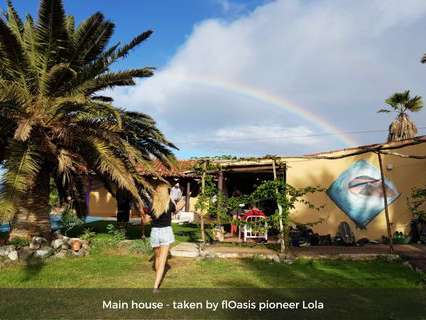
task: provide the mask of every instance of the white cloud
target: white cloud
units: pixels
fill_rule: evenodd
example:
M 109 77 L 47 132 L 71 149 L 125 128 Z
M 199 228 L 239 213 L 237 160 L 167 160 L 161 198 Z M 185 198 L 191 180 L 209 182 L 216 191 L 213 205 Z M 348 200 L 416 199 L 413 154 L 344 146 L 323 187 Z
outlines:
M 272 150 L 278 150 L 284 146 L 288 147 L 297 146 L 311 146 L 320 142 L 312 131 L 302 126 L 294 127 L 287 127 L 276 125 L 243 125 L 236 127 L 231 126 L 220 128 L 211 132 L 207 138 L 203 137 L 196 133 L 186 135 L 176 142 L 178 145 L 185 145 L 193 149 L 203 149 L 207 144 L 212 151 L 216 150 L 220 154 L 234 152 L 246 154 L 247 150 L 254 149 L 260 154 L 266 154 Z
M 246 6 L 242 3 L 236 3 L 232 1 L 228 0 L 214 0 L 214 1 L 221 9 L 224 14 L 239 14 L 243 12 L 246 8 Z
M 426 0 L 359 0 L 355 1 L 327 0 L 315 1 L 283 0 L 271 2 L 259 7 L 249 14 L 227 22 L 219 19 L 206 20 L 195 26 L 192 33 L 168 64 L 153 77 L 133 88 L 116 90 L 114 94 L 118 104 L 152 114 L 172 140 L 185 142 L 180 145 L 183 157 L 192 152 L 219 153 L 223 151 L 241 154 L 297 154 L 345 146 L 333 135 L 320 137 L 320 143 L 309 144 L 306 140 L 295 139 L 291 145 L 284 139 L 274 139 L 277 143 L 216 143 L 215 138 L 234 140 L 239 136 L 269 139 L 272 131 L 291 134 L 293 128 L 306 130 L 315 134 L 324 132 L 324 128 L 266 102 L 244 92 L 240 87 L 251 87 L 267 96 L 272 94 L 284 100 L 289 100 L 310 112 L 321 116 L 344 131 L 386 128 L 390 118 L 376 113 L 385 98 L 397 90 L 412 89 L 413 93 L 426 96 L 426 66 L 419 64 L 419 59 L 426 50 L 424 31 L 426 24 Z M 387 135 L 383 134 L 356 136 L 360 143 L 380 142 Z M 420 113 L 414 117 L 419 126 L 426 125 L 426 114 Z M 192 146 L 185 137 L 205 141 L 203 145 Z M 261 136 L 256 127 L 263 128 Z

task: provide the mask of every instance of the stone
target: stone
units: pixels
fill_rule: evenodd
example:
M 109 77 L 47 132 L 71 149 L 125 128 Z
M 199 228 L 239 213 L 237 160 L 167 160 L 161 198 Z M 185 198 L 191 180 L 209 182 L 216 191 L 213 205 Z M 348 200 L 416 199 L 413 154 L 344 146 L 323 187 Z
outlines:
M 54 251 L 53 248 L 47 247 L 43 249 L 39 249 L 34 252 L 34 257 L 43 259 L 48 257 L 52 255 L 53 255 Z
M 18 253 L 19 259 L 25 261 L 27 260 L 33 255 L 34 251 L 34 250 L 27 246 L 20 249 Z
M 13 245 L 8 245 L 4 246 L 1 246 L 0 249 L 0 256 L 8 256 L 10 252 L 17 250 L 15 249 L 17 248 Z
M 40 244 L 36 243 L 30 243 L 29 248 L 33 250 L 36 250 L 40 248 L 41 247 Z
M 35 244 L 43 245 L 43 244 L 47 243 L 47 240 L 45 238 L 41 237 L 33 237 L 31 242 Z
M 42 237 L 33 237 L 30 244 L 30 249 L 36 250 L 41 248 L 41 247 L 46 245 L 48 243 L 46 239 Z
M 65 258 L 65 257 L 69 256 L 69 251 L 67 250 L 63 250 L 63 249 L 61 250 L 55 254 L 55 257 L 61 258 Z
M 51 246 L 55 249 L 58 249 L 63 246 L 64 242 L 64 240 L 59 238 L 54 240 L 51 242 Z
M 60 230 L 58 230 L 53 233 L 53 234 L 56 239 L 62 239 L 65 237 L 61 234 Z
M 12 261 L 17 261 L 18 259 L 18 253 L 15 249 L 14 251 L 12 251 L 8 254 L 8 258 Z
M 180 243 L 171 249 L 170 252 L 172 256 L 183 257 L 196 257 L 200 256 L 200 251 L 197 244 L 193 243 L 187 243 L 184 242 Z
M 82 249 L 87 250 L 89 249 L 89 242 L 87 240 L 83 240 L 81 241 L 82 243 Z
M 413 269 L 413 268 L 411 264 L 410 265 L 409 261 L 406 261 L 401 264 L 411 269 L 412 271 Z

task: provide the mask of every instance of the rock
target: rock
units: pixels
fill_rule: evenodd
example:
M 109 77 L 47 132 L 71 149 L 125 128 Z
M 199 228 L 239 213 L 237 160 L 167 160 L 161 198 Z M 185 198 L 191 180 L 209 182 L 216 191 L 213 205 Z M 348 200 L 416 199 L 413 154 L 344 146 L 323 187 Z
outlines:
M 47 243 L 48 243 L 46 239 L 42 237 L 33 237 L 31 242 L 29 246 L 31 250 L 32 249 L 35 250 L 39 249 L 43 246 L 47 245 Z
M 33 237 L 32 241 L 31 242 L 31 243 L 38 244 L 41 246 L 42 245 L 47 243 L 47 240 L 45 238 L 41 237 Z
M 69 246 L 71 242 L 71 239 L 69 237 L 65 236 L 61 239 L 63 239 L 64 243 L 68 244 Z
M 172 256 L 183 257 L 196 257 L 200 256 L 200 251 L 197 244 L 193 243 L 187 243 L 184 242 L 180 243 L 171 249 L 170 252 Z
M 8 258 L 12 261 L 17 261 L 18 259 L 18 253 L 15 249 L 14 251 L 12 251 L 8 254 Z
M 48 257 L 52 255 L 53 255 L 54 251 L 53 248 L 47 247 L 43 249 L 39 249 L 34 252 L 34 257 L 43 259 Z
M 1 246 L 0 249 L 0 256 L 5 256 L 5 257 L 9 255 L 9 253 L 16 250 L 16 247 L 13 245 L 7 245 L 5 246 Z
M 36 250 L 40 248 L 40 244 L 34 243 L 30 243 L 29 248 L 33 250 Z
M 403 265 L 411 269 L 412 271 L 413 269 L 412 265 L 408 262 L 410 261 L 406 261 L 402 263 Z
M 82 243 L 82 249 L 87 250 L 89 249 L 89 242 L 87 240 L 83 240 L 81 241 Z
M 64 242 L 64 240 L 59 238 L 54 240 L 51 242 L 51 246 L 55 249 L 58 249 L 63 246 Z
M 60 251 L 55 254 L 55 257 L 62 258 L 64 258 L 70 255 L 68 250 L 61 249 Z
M 53 233 L 53 234 L 56 239 L 62 239 L 65 237 L 61 234 L 60 230 L 58 230 Z
M 19 250 L 18 255 L 20 260 L 26 261 L 33 255 L 34 251 L 34 250 L 27 246 L 28 247 L 24 247 Z

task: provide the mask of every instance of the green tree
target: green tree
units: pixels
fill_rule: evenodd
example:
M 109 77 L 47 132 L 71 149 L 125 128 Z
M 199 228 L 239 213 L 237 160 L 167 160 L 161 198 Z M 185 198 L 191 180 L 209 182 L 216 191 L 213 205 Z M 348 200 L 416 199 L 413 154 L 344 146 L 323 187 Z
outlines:
M 62 0 L 41 0 L 37 22 L 30 15 L 23 21 L 18 15 L 11 2 L 7 1 L 7 11 L 4 18 L 0 18 L 0 124 L 0 164 L 5 170 L 0 186 L 0 219 L 6 220 L 13 219 L 12 237 L 29 237 L 36 234 L 46 235 L 50 233 L 49 214 L 49 178 L 54 178 L 60 194 L 71 194 L 81 200 L 85 190 L 84 176 L 93 173 L 117 189 L 126 191 L 135 203 L 142 203 L 141 190 L 150 190 L 150 185 L 139 173 L 140 166 L 148 167 L 154 157 L 168 164 L 174 159 L 170 150 L 173 146 L 157 128 L 153 119 L 144 114 L 126 112 L 114 106 L 110 97 L 102 95 L 105 90 L 120 86 L 130 86 L 135 84 L 135 79 L 153 76 L 153 68 L 149 67 L 119 71 L 111 71 L 111 65 L 124 58 L 151 35 L 152 31 L 143 32 L 126 45 L 115 44 L 109 47 L 109 41 L 114 31 L 115 25 L 98 12 L 76 26 L 73 17 L 65 14 Z
M 285 183 L 282 179 L 270 180 L 262 182 L 250 196 L 252 202 L 258 202 L 266 200 L 274 200 L 276 203 L 278 208 L 274 214 L 270 216 L 270 222 L 268 227 L 278 230 L 283 229 L 280 232 L 280 240 L 281 252 L 285 252 L 288 247 L 288 240 L 291 220 L 290 217 L 291 213 L 295 210 L 297 203 L 301 204 L 311 209 L 318 211 L 324 207 L 323 205 L 317 206 L 306 199 L 306 195 L 307 195 L 317 192 L 321 192 L 324 190 L 319 187 L 313 187 L 297 188 Z
M 421 96 L 410 97 L 410 91 L 408 90 L 400 93 L 396 93 L 384 101 L 388 105 L 378 111 L 380 113 L 385 113 L 396 112 L 397 116 L 395 120 L 390 124 L 389 129 L 388 138 L 388 142 L 398 141 L 415 137 L 417 133 L 417 129 L 414 123 L 410 119 L 407 112 L 417 112 L 423 109 L 423 102 Z

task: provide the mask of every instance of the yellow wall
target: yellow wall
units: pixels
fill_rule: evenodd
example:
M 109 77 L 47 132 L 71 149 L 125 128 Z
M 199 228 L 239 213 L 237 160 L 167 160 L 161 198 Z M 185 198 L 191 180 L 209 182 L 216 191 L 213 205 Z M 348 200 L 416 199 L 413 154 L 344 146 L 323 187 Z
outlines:
M 426 184 L 426 160 L 409 159 L 388 155 L 383 155 L 385 177 L 392 182 L 401 194 L 398 199 L 389 206 L 390 220 L 393 227 L 392 232 L 396 231 L 409 232 L 409 223 L 412 217 L 407 205 L 407 200 L 413 187 L 418 187 Z M 315 225 L 312 229 L 320 234 L 328 234 L 335 235 L 340 222 L 347 221 L 354 232 L 357 239 L 364 237 L 371 239 L 378 239 L 387 234 L 384 211 L 375 217 L 367 226 L 365 230 L 359 229 L 345 213 L 338 208 L 325 192 L 321 192 L 308 196 L 308 200 L 317 205 L 326 206 L 320 212 L 298 205 L 291 216 L 293 221 L 301 223 L 311 223 L 323 219 L 322 223 Z M 370 164 L 379 168 L 377 156 L 374 152 L 336 160 L 320 160 L 289 158 L 283 158 L 287 163 L 287 182 L 295 187 L 318 186 L 327 189 L 339 176 L 343 172 L 357 160 L 367 160 Z M 116 216 L 117 206 L 115 199 L 105 188 L 99 187 L 90 194 L 90 215 L 111 217 Z M 404 154 L 421 155 L 426 155 L 426 143 L 402 148 L 393 151 Z M 190 210 L 193 212 L 197 197 L 190 197 Z M 330 156 L 334 156 L 345 153 L 345 151 L 323 154 Z M 392 165 L 392 170 L 385 170 L 388 164 Z
M 99 187 L 90 193 L 89 215 L 93 216 L 108 217 L 116 217 L 117 209 L 117 204 L 116 200 L 111 193 L 109 193 L 105 187 Z
M 388 155 L 382 155 L 385 171 L 385 177 L 393 183 L 401 195 L 389 207 L 390 222 L 392 223 L 392 232 L 397 231 L 408 233 L 410 220 L 412 216 L 407 206 L 407 198 L 410 194 L 413 187 L 426 185 L 426 160 L 420 160 L 404 158 Z M 340 222 L 347 221 L 354 232 L 357 239 L 364 237 L 371 239 L 378 239 L 387 234 L 384 210 L 370 222 L 365 230 L 359 229 L 345 213 L 323 192 L 311 195 L 307 198 L 317 205 L 326 205 L 320 212 L 298 205 L 291 217 L 296 222 L 304 223 L 315 222 L 321 218 L 325 221 L 313 227 L 314 231 L 320 234 L 328 234 L 335 235 Z M 371 164 L 379 168 L 377 154 L 369 153 L 363 155 L 336 160 L 326 160 L 286 159 L 288 167 L 287 176 L 288 183 L 296 187 L 317 186 L 328 188 L 334 180 L 353 163 L 358 160 L 366 160 Z M 406 147 L 393 151 L 404 154 L 426 155 L 426 143 L 414 146 Z M 393 166 L 392 170 L 385 169 L 389 163 Z M 334 153 L 326 155 L 335 155 L 339 153 Z

